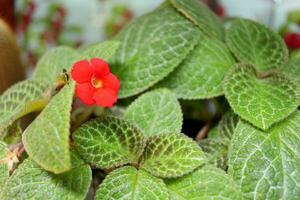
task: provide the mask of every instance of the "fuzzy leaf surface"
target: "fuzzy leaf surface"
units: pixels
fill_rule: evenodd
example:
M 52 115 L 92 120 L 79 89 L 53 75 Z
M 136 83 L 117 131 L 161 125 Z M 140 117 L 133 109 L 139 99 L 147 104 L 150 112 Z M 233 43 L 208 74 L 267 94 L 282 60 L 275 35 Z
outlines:
M 74 50 L 72 48 L 66 47 L 57 47 L 50 50 L 44 54 L 38 62 L 34 73 L 33 77 L 38 78 L 42 78 L 49 81 L 51 84 L 55 84 L 56 78 L 56 77 L 62 73 L 64 69 L 68 71 L 72 68 L 73 64 L 80 59 L 80 55 Z
M 244 121 L 239 122 L 235 131 L 229 153 L 229 173 L 239 185 L 242 191 L 245 195 L 247 199 L 268 200 L 279 199 L 288 200 L 300 198 L 300 187 L 299 183 L 300 177 L 300 120 L 300 112 L 298 110 L 289 117 L 273 126 L 267 131 L 263 131 L 254 127 L 250 124 Z
M 168 133 L 149 137 L 147 143 L 143 158 L 142 164 L 142 168 L 151 173 L 152 175 L 165 178 L 178 177 L 188 173 L 206 162 L 205 156 L 200 147 L 190 138 L 181 133 Z
M 268 28 L 263 25 L 258 23 L 251 20 L 243 19 L 238 19 L 231 22 L 230 26 L 226 33 L 226 41 L 229 48 L 234 54 L 238 59 L 239 61 L 252 64 L 256 67 L 257 70 L 262 71 L 279 68 L 283 66 L 287 62 L 288 58 L 288 51 L 286 46 L 283 40 L 279 34 L 274 32 Z
M 127 119 L 131 121 L 140 128 L 145 136 L 149 136 L 156 135 L 161 133 L 170 132 L 181 132 L 182 123 L 183 119 L 181 109 L 178 101 L 173 93 L 168 90 L 164 89 L 159 89 L 157 90 L 151 91 L 142 95 L 129 106 L 126 111 L 124 115 L 125 119 Z
M 73 137 L 75 145 L 79 153 L 86 162 L 99 168 L 104 169 L 108 169 L 124 165 L 130 163 L 137 163 L 144 149 L 145 143 L 143 136 L 140 130 L 133 125 L 127 121 L 113 117 L 108 116 L 89 121 L 84 124 L 78 129 L 73 133 Z
M 176 9 L 183 14 L 186 18 L 190 20 L 194 23 L 205 33 L 209 36 L 213 36 L 221 40 L 223 39 L 224 35 L 224 30 L 223 25 L 220 19 L 205 5 L 200 1 L 196 0 L 171 0 L 171 2 Z
M 84 55 L 83 54 L 84 59 L 99 58 L 100 58 L 106 61 L 109 61 L 110 59 L 115 53 L 120 45 L 120 42 L 114 41 L 107 41 L 97 44 L 93 45 L 87 48 L 83 53 Z
M 62 174 L 56 175 L 51 173 L 44 170 L 31 159 L 26 159 L 14 172 L 4 186 L 1 194 L 0 192 L 0 200 L 24 199 L 53 200 L 83 200 L 85 197 L 88 191 L 92 177 L 92 175 L 90 167 L 81 161 L 81 165 L 78 160 L 76 166 L 69 171 Z M 79 159 L 78 157 L 73 159 Z
M 296 59 L 290 61 L 287 66 L 286 66 L 282 69 L 283 73 L 284 73 L 289 76 L 293 77 L 299 80 L 300 80 L 300 58 L 296 58 Z
M 153 85 L 165 77 L 178 66 L 180 62 L 184 59 L 193 48 L 197 41 L 200 30 L 176 11 L 172 6 L 167 3 L 150 13 L 138 18 L 131 23 L 117 36 L 116 40 L 121 42 L 119 49 L 115 55 L 112 67 L 112 72 L 120 78 L 121 83 L 121 89 L 119 93 L 119 97 L 124 98 L 140 93 Z
M 12 86 L 3 93 L 0 97 L 0 138 L 4 137 L 7 128 L 12 125 L 13 122 L 19 118 L 31 112 L 39 110 L 47 103 L 50 97 L 50 86 L 42 80 L 36 80 L 32 79 L 30 80 L 26 80 L 18 83 Z
M 213 200 L 242 200 L 243 198 L 242 193 L 229 175 L 227 175 L 224 171 L 209 165 L 208 165 L 196 170 L 196 171 L 182 177 L 174 179 L 169 179 L 165 181 L 168 189 L 170 193 L 170 200 L 204 200 L 208 199 Z
M 0 194 L 3 186 L 3 185 L 8 177 L 9 177 L 9 171 L 7 163 L 6 164 L 5 160 L 9 151 L 9 149 L 7 147 L 6 143 L 4 143 L 4 142 L 0 140 Z
M 223 89 L 222 84 L 226 73 L 235 63 L 235 61 L 225 44 L 217 40 L 206 37 L 202 37 L 195 48 L 187 58 L 166 78 L 159 84 L 159 86 L 168 88 L 175 93 L 178 98 L 187 99 L 204 99 L 221 95 L 223 94 Z
M 75 84 L 72 82 L 65 86 L 58 94 L 53 97 L 49 103 L 36 119 L 27 127 L 23 134 L 23 141 L 25 149 L 29 156 L 33 160 L 45 169 L 54 173 L 61 173 L 66 171 L 71 168 L 71 164 L 69 148 L 70 121 L 71 109 L 73 98 Z
M 100 185 L 98 190 L 96 194 L 96 200 L 120 200 L 118 199 L 127 200 L 165 200 L 169 198 L 169 195 L 166 186 L 162 180 L 153 176 L 147 172 L 143 170 L 138 170 L 135 168 L 130 166 L 126 166 L 118 169 L 114 171 L 106 177 L 102 184 Z
M 226 76 L 224 85 L 225 95 L 231 106 L 234 112 L 238 114 L 242 118 L 250 122 L 254 125 L 264 130 L 268 128 L 273 124 L 285 118 L 298 108 L 300 101 L 300 94 L 299 85 L 295 81 L 280 73 L 274 73 L 274 74 L 263 78 L 259 78 L 259 74 L 252 65 L 246 64 L 239 64 L 234 67 Z

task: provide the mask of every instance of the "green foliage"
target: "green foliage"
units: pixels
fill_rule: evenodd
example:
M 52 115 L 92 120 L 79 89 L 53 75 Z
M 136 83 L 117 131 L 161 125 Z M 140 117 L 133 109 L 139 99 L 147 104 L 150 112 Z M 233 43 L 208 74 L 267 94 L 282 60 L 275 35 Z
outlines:
M 70 119 L 71 106 L 73 101 L 74 86 L 74 82 L 70 82 L 54 97 L 42 112 L 30 125 L 23 133 L 23 141 L 26 151 L 32 159 L 40 165 L 45 169 L 52 172 L 57 173 L 61 173 L 66 171 L 71 168 L 71 161 L 69 149 L 69 141 Z
M 1 189 L 6 180 L 9 176 L 9 171 L 7 163 L 5 161 L 7 155 L 9 151 L 6 144 L 2 141 L 0 139 L 0 192 L 1 194 Z
M 288 58 L 288 52 L 287 48 L 279 34 L 274 32 L 268 28 L 263 25 L 253 21 L 245 19 L 238 19 L 231 22 L 230 26 L 226 33 L 226 40 L 227 44 L 230 49 L 238 59 L 239 61 L 249 63 L 254 65 L 258 71 L 263 71 L 272 69 L 281 68 L 287 62 Z
M 284 73 L 288 76 L 293 77 L 299 80 L 300 80 L 300 58 L 295 58 L 295 59 L 290 61 L 287 66 L 282 69 L 283 73 Z
M 148 139 L 143 158 L 142 163 L 142 168 L 149 172 L 153 175 L 160 177 L 167 178 L 174 177 L 178 177 L 188 173 L 206 162 L 204 154 L 199 146 L 193 141 L 189 138 L 179 133 L 171 133 L 167 134 L 164 134 L 152 136 Z
M 157 135 L 161 133 L 170 132 L 180 132 L 182 124 L 182 114 L 180 106 L 176 98 L 170 91 L 163 89 L 159 89 L 154 91 L 146 93 L 142 95 L 129 106 L 124 114 L 124 118 L 130 120 L 140 128 L 143 132 L 145 136 Z
M 37 80 L 34 79 L 30 80 L 26 80 L 18 83 L 12 86 L 0 96 L 0 138 L 3 138 L 6 134 L 6 129 L 11 126 L 14 121 L 23 116 L 31 112 L 37 111 L 43 108 L 50 98 L 51 92 L 49 85 L 42 80 Z
M 280 73 L 276 72 L 266 76 L 260 75 L 251 64 L 238 64 L 226 76 L 224 87 L 225 91 L 225 95 L 229 102 L 234 112 L 244 119 L 250 122 L 254 125 L 265 130 L 269 128 L 273 124 L 285 118 L 297 109 L 300 101 L 300 92 L 299 85 L 292 79 Z
M 150 200 L 148 199 L 155 200 L 164 200 L 168 199 L 169 195 L 166 186 L 162 180 L 153 176 L 147 172 L 143 170 L 137 170 L 136 168 L 127 166 L 128 167 L 123 167 L 114 171 L 105 178 L 104 182 L 100 185 L 95 198 L 97 200 L 117 200 L 121 199 L 128 200 Z
M 168 189 L 170 193 L 170 200 L 188 200 L 197 199 L 226 200 L 230 199 L 235 200 L 239 200 L 243 199 L 242 193 L 240 191 L 237 186 L 229 175 L 227 175 L 224 171 L 208 165 L 199 169 L 194 172 L 182 177 L 175 179 L 169 179 L 165 181 Z
M 212 39 L 205 36 L 201 36 L 197 45 L 188 57 L 166 78 L 158 86 L 166 87 L 173 91 L 178 98 L 189 99 L 200 99 L 218 96 L 223 94 L 223 88 L 222 86 L 224 77 L 226 73 L 231 67 L 235 62 L 229 51 L 225 45 L 221 42 L 215 39 Z
M 62 73 L 64 69 L 68 71 L 70 70 L 73 65 L 76 61 L 80 60 L 80 56 L 76 51 L 71 48 L 67 47 L 57 47 L 52 49 L 42 56 L 42 58 L 38 61 L 34 74 L 34 78 L 41 78 L 48 81 L 53 85 L 54 85 L 57 76 Z
M 67 200 L 83 200 L 87 194 L 90 184 L 92 176 L 90 167 L 82 162 L 78 156 L 73 154 L 72 157 L 75 163 L 74 167 L 69 171 L 62 174 L 57 175 L 47 172 L 37 165 L 34 161 L 30 159 L 26 159 L 11 176 L 4 186 L 0 195 L 1 200 L 21 199 L 58 200 L 56 199 Z
M 300 139 L 299 135 L 300 127 L 300 112 L 298 111 L 281 122 L 276 124 L 266 131 L 263 131 L 256 128 L 244 121 L 240 121 L 238 124 L 233 137 L 229 155 L 229 174 L 232 175 L 239 185 L 242 191 L 246 195 L 247 199 L 267 200 L 270 199 L 300 199 L 300 187 L 299 183 L 300 177 L 300 159 L 299 155 L 300 149 Z
M 86 162 L 99 168 L 108 169 L 124 165 L 130 163 L 134 164 L 138 162 L 141 155 L 143 151 L 145 144 L 144 140 L 143 135 L 140 130 L 130 123 L 124 120 L 113 117 L 105 117 L 94 120 L 92 120 L 86 123 L 73 133 L 73 137 L 75 145 L 79 153 Z
M 197 42 L 199 31 L 197 27 L 196 27 L 182 16 L 172 7 L 168 4 L 165 4 L 152 12 L 141 17 L 135 20 L 120 33 L 116 39 L 121 42 L 119 49 L 115 55 L 112 67 L 112 71 L 118 76 L 121 81 L 121 89 L 119 95 L 120 98 L 128 97 L 140 93 L 153 85 L 168 75 L 187 55 L 190 52 Z
M 110 59 L 114 54 L 117 50 L 120 44 L 119 42 L 115 41 L 107 41 L 97 44 L 93 45 L 85 49 L 84 49 L 82 57 L 84 58 L 82 59 L 100 58 L 106 61 L 109 61 Z
M 221 20 L 206 6 L 200 1 L 196 0 L 171 0 L 171 2 L 177 10 L 183 14 L 186 18 L 190 20 L 198 26 L 201 30 L 202 31 L 209 36 L 212 36 L 222 40 L 224 36 L 224 29 Z

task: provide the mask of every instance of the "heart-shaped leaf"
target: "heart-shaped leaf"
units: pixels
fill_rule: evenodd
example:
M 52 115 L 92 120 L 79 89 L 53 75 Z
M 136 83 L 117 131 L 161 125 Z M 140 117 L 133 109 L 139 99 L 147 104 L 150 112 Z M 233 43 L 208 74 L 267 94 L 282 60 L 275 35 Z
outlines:
M 273 124 L 285 118 L 297 109 L 300 102 L 300 89 L 296 82 L 282 74 L 278 73 L 269 74 L 265 76 L 257 72 L 253 66 L 248 64 L 239 64 L 234 67 L 226 76 L 224 85 L 225 95 L 231 106 L 234 112 L 238 114 L 242 118 L 250 122 L 256 126 L 263 129 L 267 129 Z
M 107 41 L 97 44 L 93 45 L 88 47 L 82 51 L 83 55 L 81 56 L 85 59 L 98 58 L 100 58 L 107 61 L 114 55 L 120 45 L 120 42 L 114 41 Z
M 262 71 L 281 67 L 287 62 L 288 58 L 288 52 L 287 48 L 280 35 L 274 32 L 268 28 L 263 25 L 251 20 L 243 19 L 237 19 L 230 23 L 230 27 L 226 30 L 226 41 L 229 48 L 240 61 L 252 64 L 256 67 L 257 70 Z
M 161 87 L 166 87 L 173 91 L 178 98 L 189 99 L 200 99 L 213 97 L 218 96 L 223 94 L 223 90 L 222 83 L 226 73 L 235 63 L 235 61 L 231 54 L 225 45 L 221 42 L 215 39 L 211 39 L 203 36 L 200 39 L 197 45 L 190 55 L 166 78 L 158 85 Z
M 149 137 L 147 143 L 143 158 L 142 164 L 142 168 L 151 173 L 152 175 L 165 178 L 178 177 L 188 173 L 206 162 L 204 154 L 199 146 L 194 141 L 183 134 L 179 133 L 168 133 Z
M 14 121 L 23 116 L 31 112 L 37 111 L 42 109 L 48 102 L 51 95 L 51 87 L 45 81 L 41 80 L 37 80 L 31 79 L 33 80 L 26 80 L 18 83 L 12 86 L 5 92 L 0 96 L 0 138 L 3 138 L 5 135 L 5 129 L 9 127 Z
M 7 154 L 8 156 L 9 151 L 6 144 L 2 141 L 0 139 L 0 194 L 3 186 L 3 185 L 8 177 L 9 177 L 9 171 L 8 166 L 6 160 Z
M 140 200 L 165 200 L 169 198 L 169 195 L 166 186 L 162 180 L 153 176 L 147 172 L 143 170 L 137 170 L 136 168 L 129 166 L 123 167 L 114 171 L 106 177 L 102 184 L 100 185 L 95 198 L 97 200 L 117 200 L 121 199 L 128 200 L 135 200 L 133 199 Z
M 71 168 L 71 164 L 69 148 L 69 140 L 70 118 L 71 107 L 73 100 L 74 89 L 75 85 L 74 82 L 70 82 L 55 96 L 41 113 L 28 127 L 23 134 L 23 141 L 26 151 L 31 158 L 41 166 L 45 169 L 54 173 L 61 173 L 67 171 Z
M 73 133 L 73 137 L 75 145 L 79 153 L 86 162 L 96 166 L 97 167 L 103 169 L 108 169 L 130 163 L 136 164 L 138 162 L 141 155 L 144 149 L 145 143 L 143 136 L 140 130 L 130 123 L 124 120 L 113 117 L 108 116 L 90 121 L 84 124 L 78 129 Z
M 205 33 L 209 36 L 213 36 L 221 40 L 223 39 L 224 33 L 224 29 L 221 20 L 205 5 L 200 1 L 198 0 L 171 0 L 171 2 L 175 8 L 190 20 L 194 23 Z
M 116 39 L 121 42 L 119 49 L 115 55 L 112 67 L 112 72 L 120 78 L 121 82 L 121 89 L 119 95 L 122 98 L 131 96 L 139 93 L 150 87 L 169 74 L 187 55 L 193 48 L 197 41 L 200 30 L 177 12 L 172 6 L 166 3 L 152 12 L 137 19 L 129 25 L 120 33 Z
M 83 200 L 86 196 L 91 182 L 92 176 L 90 167 L 79 160 L 78 156 L 72 154 L 72 158 L 76 164 L 73 169 L 63 174 L 57 175 L 53 174 L 44 170 L 37 165 L 34 161 L 30 159 L 26 159 L 16 170 L 6 183 L 0 195 L 0 200 L 25 199 L 54 200 L 60 199 L 69 200 Z
M 38 62 L 33 76 L 36 78 L 42 78 L 46 80 L 47 80 L 54 85 L 56 80 L 57 76 L 62 73 L 64 69 L 68 71 L 69 71 L 75 62 L 80 59 L 80 55 L 74 50 L 72 48 L 66 47 L 57 47 L 50 50 L 42 56 L 42 57 Z
M 300 184 L 299 186 L 300 174 L 300 112 L 298 111 L 289 117 L 273 126 L 267 132 L 256 128 L 244 121 L 239 121 L 232 140 L 232 144 L 229 153 L 229 172 L 237 182 L 247 198 L 246 199 L 268 200 L 279 199 L 300 199 Z
M 207 165 L 189 174 L 179 178 L 166 180 L 167 187 L 170 193 L 170 200 L 182 200 L 203 199 L 230 200 L 242 200 L 243 198 L 241 191 L 239 189 L 230 176 L 227 175 L 224 171 L 219 169 L 212 166 Z
M 145 136 L 150 136 L 159 134 L 165 132 L 180 132 L 182 124 L 182 114 L 180 106 L 174 94 L 169 91 L 165 89 L 160 89 L 143 94 L 128 107 L 124 115 L 124 118 L 130 120 L 142 130 Z

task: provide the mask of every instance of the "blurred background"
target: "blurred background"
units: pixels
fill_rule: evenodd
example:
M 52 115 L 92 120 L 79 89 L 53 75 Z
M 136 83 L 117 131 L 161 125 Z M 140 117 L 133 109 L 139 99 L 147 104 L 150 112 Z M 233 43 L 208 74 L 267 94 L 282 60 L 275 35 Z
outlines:
M 12 36 L 5 40 L 12 40 L 16 37 L 17 45 L 12 52 L 20 51 L 20 61 L 15 60 L 13 65 L 23 65 L 24 73 L 15 71 L 11 69 L 7 69 L 9 72 L 7 77 L 12 73 L 19 79 L 30 75 L 37 61 L 45 51 L 52 47 L 59 45 L 66 45 L 74 47 L 79 47 L 111 38 L 123 28 L 128 22 L 137 17 L 152 10 L 164 1 L 162 0 L 153 0 L 149 1 L 133 0 L 91 0 L 87 1 L 77 0 L 0 0 L 0 17 L 10 27 L 6 27 L 2 21 L 1 24 L 2 30 L 0 39 L 4 44 L 4 32 L 11 32 Z M 288 45 L 291 51 L 295 52 L 300 46 L 300 0 L 253 0 L 249 1 L 241 0 L 198 0 L 205 3 L 220 17 L 225 20 L 229 17 L 244 17 L 253 19 L 263 23 L 268 26 L 281 33 Z M 0 46 L 3 51 L 7 51 L 8 47 Z M 1 69 L 5 64 L 1 60 L 0 67 Z M 4 54 L 8 57 L 8 51 Z M 8 81 L 9 86 L 12 81 Z M 0 71 L 3 75 L 3 70 Z

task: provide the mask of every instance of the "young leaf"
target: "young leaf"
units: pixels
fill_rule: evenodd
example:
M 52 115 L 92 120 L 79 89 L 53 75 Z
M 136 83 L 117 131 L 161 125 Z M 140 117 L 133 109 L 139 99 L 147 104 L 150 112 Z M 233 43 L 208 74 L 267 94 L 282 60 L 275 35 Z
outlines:
M 100 58 L 106 61 L 107 61 L 114 55 L 118 48 L 120 44 L 120 42 L 114 41 L 107 41 L 97 44 L 93 45 L 85 49 L 85 50 L 83 53 L 83 58 L 86 59 L 96 58 Z
M 224 33 L 224 29 L 221 20 L 205 5 L 200 1 L 198 0 L 171 0 L 171 2 L 175 8 L 190 20 L 198 26 L 201 30 L 202 31 L 209 36 L 213 36 L 221 40 L 223 39 Z
M 212 166 L 207 165 L 189 174 L 179 178 L 173 179 L 167 179 L 165 182 L 169 191 L 170 195 L 170 200 L 205 199 L 228 200 L 242 200 L 243 198 L 241 191 L 239 190 L 237 186 L 229 175 L 227 175 L 224 171 L 219 169 Z
M 117 200 L 121 199 L 128 200 L 150 200 L 148 199 L 155 200 L 165 200 L 169 198 L 169 195 L 166 186 L 162 180 L 153 176 L 147 172 L 143 170 L 137 170 L 136 168 L 129 166 L 123 167 L 114 171 L 106 177 L 102 184 L 100 185 L 95 198 L 97 200 Z
M 112 70 L 121 80 L 121 89 L 119 95 L 122 98 L 131 96 L 140 93 L 153 85 L 168 75 L 183 60 L 196 44 L 200 30 L 177 12 L 173 7 L 168 4 L 164 4 L 164 5 L 150 13 L 139 18 L 134 21 L 121 32 L 116 39 L 121 42 L 119 49 L 115 55 Z
M 30 159 L 26 159 L 14 172 L 12 176 L 8 180 L 5 185 L 0 196 L 0 200 L 23 199 L 32 199 L 47 200 L 51 199 L 78 200 L 83 200 L 85 197 L 88 191 L 92 177 L 92 175 L 90 167 L 81 162 L 79 165 L 77 160 L 77 166 L 71 170 L 65 173 L 57 175 L 51 173 L 44 170 L 37 165 L 34 161 Z
M 67 171 L 71 168 L 71 164 L 69 148 L 69 140 L 70 118 L 71 107 L 73 100 L 73 95 L 75 86 L 74 82 L 70 82 L 55 96 L 54 96 L 50 102 L 37 118 L 35 119 L 23 133 L 23 140 L 24 146 L 30 158 L 31 158 L 41 166 L 45 169 L 54 173 L 61 173 Z
M 231 111 L 230 111 L 226 113 L 225 113 L 222 118 L 218 125 L 215 129 L 216 129 L 216 133 L 213 133 L 215 134 L 211 136 L 210 137 L 211 133 L 209 133 L 208 138 L 199 141 L 199 145 L 202 147 L 203 151 L 207 153 L 207 155 L 209 162 L 210 163 L 214 164 L 214 165 L 223 169 L 227 169 L 228 148 L 230 144 L 232 135 L 233 135 L 234 131 L 239 120 L 239 117 L 236 115 Z
M 9 171 L 7 163 L 5 162 L 4 161 L 9 151 L 6 144 L 2 141 L 0 139 L 0 194 L 3 186 L 3 185 L 8 177 L 9 177 Z
M 200 38 L 198 44 L 189 56 L 165 79 L 158 85 L 161 87 L 166 87 L 170 89 L 175 93 L 178 98 L 189 99 L 200 99 L 213 97 L 218 96 L 223 94 L 222 83 L 226 73 L 232 66 L 235 62 L 234 58 L 233 58 L 225 45 L 221 42 L 215 39 L 211 39 L 205 36 Z
M 274 32 L 268 28 L 263 25 L 253 21 L 245 19 L 237 19 L 230 23 L 230 27 L 226 32 L 226 41 L 229 48 L 240 61 L 252 64 L 260 71 L 265 71 L 270 69 L 279 68 L 283 66 L 287 62 L 288 58 L 288 52 L 287 48 L 280 35 Z
M 129 106 L 124 114 L 124 118 L 130 120 L 142 130 L 145 136 L 150 136 L 159 134 L 165 132 L 181 132 L 182 121 L 183 121 L 181 109 L 179 103 L 174 95 L 169 91 L 165 89 L 159 89 L 157 90 L 148 92 L 142 95 Z
M 238 114 L 242 118 L 250 122 L 256 126 L 263 129 L 267 129 L 273 124 L 285 118 L 297 109 L 300 101 L 300 94 L 299 85 L 291 79 L 280 73 L 275 73 L 265 77 L 260 77 L 260 74 L 256 71 L 252 65 L 246 64 L 239 64 L 234 67 L 226 76 L 224 85 L 225 95 L 231 106 L 234 112 Z
M 284 73 L 288 76 L 290 76 L 300 80 L 300 58 L 296 58 L 296 59 L 290 61 L 287 66 L 286 66 L 282 69 L 283 73 Z
M 299 155 L 300 149 L 300 112 L 298 111 L 281 122 L 274 125 L 267 132 L 256 128 L 244 121 L 239 121 L 232 140 L 232 144 L 229 153 L 229 172 L 238 183 L 248 199 L 266 200 L 281 199 L 300 199 L 300 187 L 299 183 L 300 177 L 300 159 Z
M 152 175 L 165 178 L 178 177 L 188 173 L 192 171 L 196 168 L 205 163 L 205 156 L 201 149 L 194 141 L 183 134 L 179 133 L 170 133 L 168 134 L 162 134 L 154 136 L 149 137 L 147 143 L 143 158 L 142 164 L 142 168 L 151 173 Z
M 144 140 L 143 135 L 140 130 L 127 121 L 113 117 L 105 117 L 92 120 L 84 124 L 72 134 L 74 141 L 75 145 L 79 153 L 85 161 L 99 168 L 104 169 L 108 169 L 124 165 L 130 163 L 137 163 L 143 151 L 145 144 Z
M 49 85 L 42 80 L 37 80 L 34 79 L 30 80 L 26 80 L 18 83 L 12 86 L 0 96 L 0 138 L 3 138 L 5 135 L 5 129 L 12 125 L 13 122 L 19 118 L 31 112 L 40 110 L 47 104 L 51 94 L 51 89 Z
M 45 54 L 42 57 L 37 64 L 35 71 L 33 76 L 36 78 L 42 78 L 49 81 L 50 83 L 55 84 L 56 79 L 58 75 L 62 73 L 65 68 L 68 72 L 70 70 L 73 65 L 80 57 L 80 55 L 74 50 L 68 47 L 57 47 L 50 50 Z

